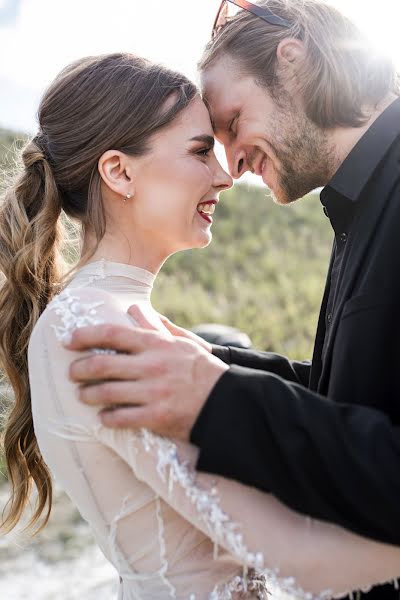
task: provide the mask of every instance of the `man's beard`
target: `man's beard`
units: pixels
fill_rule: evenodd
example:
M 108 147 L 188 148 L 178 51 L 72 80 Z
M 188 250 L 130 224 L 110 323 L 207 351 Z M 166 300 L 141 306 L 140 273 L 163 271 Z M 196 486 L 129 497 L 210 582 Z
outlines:
M 334 172 L 336 162 L 334 149 L 328 141 L 326 132 L 314 124 L 304 113 L 299 114 L 299 107 L 295 107 L 287 96 L 282 103 L 282 96 L 279 102 L 278 112 L 274 117 L 273 128 L 269 127 L 270 139 L 274 140 L 270 144 L 280 164 L 275 170 L 277 177 L 277 189 L 273 191 L 273 198 L 279 204 L 288 204 L 304 196 L 316 188 L 326 184 Z

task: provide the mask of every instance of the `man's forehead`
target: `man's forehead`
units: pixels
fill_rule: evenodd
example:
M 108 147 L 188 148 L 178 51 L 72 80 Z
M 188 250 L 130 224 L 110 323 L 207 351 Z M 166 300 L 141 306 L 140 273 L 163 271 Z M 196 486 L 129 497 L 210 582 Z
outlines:
M 245 102 L 249 91 L 249 84 L 254 84 L 254 79 L 241 72 L 234 68 L 233 62 L 229 60 L 222 60 L 211 66 L 201 73 L 201 91 L 203 99 L 212 116 L 220 118 L 226 113 L 233 109 L 233 105 L 240 105 Z
M 235 105 L 239 98 L 234 92 L 233 86 L 227 77 L 221 78 L 215 76 L 215 73 L 204 74 L 201 81 L 202 89 L 202 98 L 209 111 L 211 120 L 214 128 L 215 123 L 220 120 L 225 118 L 232 109 L 234 103 Z

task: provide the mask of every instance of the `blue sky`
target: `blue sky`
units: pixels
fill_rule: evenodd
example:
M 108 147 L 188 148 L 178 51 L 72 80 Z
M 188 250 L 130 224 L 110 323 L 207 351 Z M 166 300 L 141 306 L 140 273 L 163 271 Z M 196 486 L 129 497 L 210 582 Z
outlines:
M 4 0 L 0 2 L 0 26 L 15 26 L 17 23 L 17 19 L 19 11 L 20 0 Z

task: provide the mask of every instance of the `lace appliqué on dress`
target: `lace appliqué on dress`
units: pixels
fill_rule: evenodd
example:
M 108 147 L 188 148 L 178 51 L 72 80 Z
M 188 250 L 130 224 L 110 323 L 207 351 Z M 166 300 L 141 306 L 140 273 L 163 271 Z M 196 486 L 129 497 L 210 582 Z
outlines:
M 218 543 L 228 548 L 232 554 L 242 562 L 247 567 L 251 567 L 258 570 L 262 569 L 264 561 L 262 553 L 250 553 L 243 541 L 243 537 L 239 531 L 239 526 L 230 519 L 220 506 L 217 488 L 213 487 L 210 491 L 204 490 L 196 485 L 196 472 L 186 464 L 180 462 L 175 444 L 169 440 L 156 435 L 145 429 L 141 429 L 140 435 L 146 451 L 156 450 L 158 459 L 157 471 L 164 482 L 168 482 L 168 489 L 171 494 L 175 483 L 181 486 L 206 525 L 211 538 L 215 543 L 215 559 L 217 555 Z
M 66 289 L 53 299 L 49 306 L 50 310 L 54 310 L 61 320 L 62 325 L 53 325 L 57 339 L 62 342 L 67 342 L 74 329 L 81 328 L 87 326 L 100 324 L 104 322 L 97 317 L 97 309 L 105 303 L 103 302 L 82 303 L 78 297 L 71 295 L 68 289 Z
M 55 331 L 57 339 L 62 342 L 67 343 L 74 330 L 80 328 L 92 325 L 97 325 L 105 322 L 97 316 L 97 309 L 105 303 L 103 301 L 88 303 L 84 303 L 77 297 L 72 295 L 68 289 L 64 289 L 59 295 L 55 297 L 49 305 L 49 309 L 54 311 L 61 319 L 62 325 L 52 326 Z M 94 354 L 117 354 L 116 350 L 99 348 L 94 348 L 90 351 Z
M 305 591 L 298 587 L 294 578 L 290 577 L 279 577 L 279 570 L 263 569 L 264 558 L 261 552 L 253 553 L 249 551 L 243 541 L 243 537 L 239 530 L 239 525 L 232 521 L 220 506 L 217 488 L 213 488 L 209 491 L 199 488 L 196 483 L 196 472 L 188 465 L 180 462 L 175 444 L 169 440 L 156 435 L 146 429 L 142 429 L 139 434 L 147 451 L 157 450 L 157 467 L 158 473 L 164 482 L 168 482 L 168 487 L 170 494 L 176 482 L 184 489 L 187 497 L 191 500 L 207 527 L 210 537 L 214 542 L 214 558 L 216 558 L 218 543 L 226 548 L 244 564 L 243 577 L 237 576 L 227 584 L 215 588 L 209 596 L 209 600 L 229 600 L 251 598 L 257 598 L 261 600 L 268 598 L 268 584 L 300 600 L 327 600 L 332 597 L 332 593 L 329 589 L 317 595 Z M 192 594 L 189 600 L 196 600 L 196 594 Z
M 248 597 L 255 598 L 259 600 L 267 600 L 269 596 L 266 577 L 262 574 L 258 574 L 253 570 L 250 569 L 246 577 L 237 576 L 225 585 L 216 587 L 210 595 L 208 600 L 233 600 L 236 598 L 244 598 Z

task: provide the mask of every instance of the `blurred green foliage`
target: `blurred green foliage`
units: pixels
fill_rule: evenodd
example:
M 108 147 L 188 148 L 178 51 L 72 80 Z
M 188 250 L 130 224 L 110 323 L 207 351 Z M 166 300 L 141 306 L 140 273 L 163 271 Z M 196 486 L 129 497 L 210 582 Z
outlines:
M 18 158 L 18 151 L 27 139 L 27 135 L 5 130 L 0 128 L 0 168 L 3 170 L 13 168 Z

